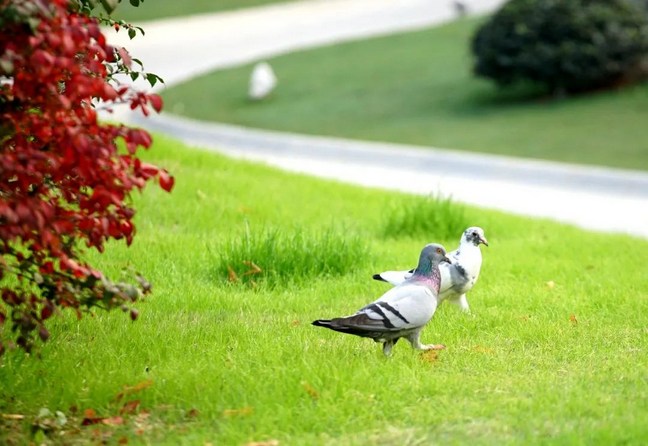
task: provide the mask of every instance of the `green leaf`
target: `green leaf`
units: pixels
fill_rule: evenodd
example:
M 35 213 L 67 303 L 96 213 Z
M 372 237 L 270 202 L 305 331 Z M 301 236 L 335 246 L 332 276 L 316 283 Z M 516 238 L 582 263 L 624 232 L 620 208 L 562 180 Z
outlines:
M 129 28 L 128 31 L 128 35 L 131 40 L 136 36 L 136 30 L 133 28 Z
M 158 76 L 153 73 L 147 73 L 146 76 L 147 81 L 150 83 L 151 87 L 152 87 L 156 84 L 158 80 Z
M 119 2 L 119 0 L 101 0 L 101 4 L 102 4 L 104 10 L 109 14 L 111 14 L 116 8 Z
M 135 7 L 138 7 L 140 4 L 140 0 L 130 0 L 130 4 Z

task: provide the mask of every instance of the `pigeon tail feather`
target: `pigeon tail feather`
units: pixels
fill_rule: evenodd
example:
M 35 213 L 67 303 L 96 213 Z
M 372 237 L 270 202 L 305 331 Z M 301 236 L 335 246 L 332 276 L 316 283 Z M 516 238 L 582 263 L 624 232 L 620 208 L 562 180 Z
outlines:
M 382 274 L 375 274 L 372 276 L 374 280 L 382 281 L 387 282 L 381 275 Z

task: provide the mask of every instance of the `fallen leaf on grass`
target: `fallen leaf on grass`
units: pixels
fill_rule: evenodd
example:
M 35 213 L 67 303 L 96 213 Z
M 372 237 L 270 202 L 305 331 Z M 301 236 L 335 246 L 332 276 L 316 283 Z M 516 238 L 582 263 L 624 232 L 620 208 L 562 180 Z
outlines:
M 118 440 L 118 444 L 123 445 L 128 444 L 128 438 L 126 437 L 122 437 Z
M 230 265 L 228 265 L 228 281 L 233 283 L 238 281 L 238 277 L 237 275 Z
M 84 410 L 83 415 L 84 413 L 83 418 L 81 424 L 82 426 L 86 426 L 101 423 L 103 418 L 97 416 L 95 410 L 90 408 Z
M 3 419 L 12 420 L 21 420 L 25 418 L 25 415 L 19 414 L 6 414 L 5 413 L 1 414 L 1 416 Z
M 433 363 L 437 361 L 439 356 L 439 351 L 437 350 L 425 350 L 420 356 L 420 358 L 424 361 L 429 363 Z
M 473 350 L 480 353 L 491 354 L 495 353 L 493 352 L 495 351 L 491 348 L 486 347 L 481 345 L 477 345 L 473 347 Z
M 223 410 L 222 414 L 224 417 L 245 416 L 251 415 L 253 412 L 253 408 L 251 407 L 243 407 L 245 408 L 235 409 L 229 409 Z
M 192 408 L 187 412 L 187 416 L 193 418 L 197 417 L 199 414 L 200 413 L 198 409 L 194 408 Z
M 578 323 L 578 321 L 575 315 L 573 314 L 571 314 L 569 318 L 570 322 L 575 325 L 579 324 Z
M 138 383 L 133 386 L 124 386 L 123 390 L 114 397 L 115 401 L 120 401 L 124 396 L 139 392 L 140 391 L 152 386 L 153 385 L 153 381 L 149 379 L 149 380 L 142 381 Z
M 119 411 L 120 415 L 129 414 L 135 413 L 140 404 L 140 400 L 133 400 L 126 402 Z
M 120 425 L 124 424 L 124 419 L 120 416 L 114 416 L 112 417 L 104 418 L 101 420 L 102 424 L 112 426 Z
M 301 384 L 304 389 L 309 395 L 311 398 L 315 400 L 319 398 L 319 392 L 311 385 L 307 382 L 302 380 Z
M 262 272 L 262 269 L 252 261 L 243 261 L 244 264 L 250 268 L 249 270 L 242 274 L 245 276 L 246 275 L 258 274 Z
M 556 285 L 554 281 L 551 280 L 546 282 L 546 286 L 550 289 L 553 289 L 555 286 Z
M 245 446 L 279 446 L 280 443 L 279 440 L 273 439 L 272 440 L 260 441 L 256 441 L 247 443 Z

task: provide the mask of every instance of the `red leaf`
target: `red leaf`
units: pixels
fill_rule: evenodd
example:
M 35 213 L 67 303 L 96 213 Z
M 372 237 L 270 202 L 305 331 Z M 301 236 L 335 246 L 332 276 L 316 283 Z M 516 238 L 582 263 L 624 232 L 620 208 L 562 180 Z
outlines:
M 103 418 L 98 417 L 88 418 L 90 417 L 86 417 L 82 419 L 81 425 L 84 426 L 92 425 L 101 423 L 103 419 Z
M 48 300 L 47 302 L 41 311 L 41 315 L 40 317 L 42 321 L 46 320 L 47 319 L 52 315 L 53 311 L 53 305 Z
M 48 330 L 43 326 L 42 325 L 39 329 L 39 335 L 40 339 L 44 342 L 50 337 L 50 334 Z
M 0 47 L 5 54 L 0 63 L 11 81 L 0 88 L 1 120 L 10 131 L 0 137 L 1 166 L 0 171 L 0 243 L 3 247 L 0 259 L 0 280 L 8 264 L 20 269 L 18 279 L 2 286 L 13 289 L 11 293 L 2 293 L 2 302 L 16 318 L 15 336 L 20 346 L 27 350 L 37 336 L 44 340 L 50 335 L 41 323 L 56 313 L 58 307 L 67 307 L 78 314 L 103 302 L 83 296 L 97 296 L 103 286 L 102 275 L 81 259 L 83 248 L 90 247 L 102 252 L 105 244 L 114 239 L 125 239 L 130 244 L 135 233 L 132 222 L 131 195 L 134 190 L 143 188 L 149 182 L 158 181 L 165 190 L 173 188 L 173 178 L 155 166 L 141 162 L 136 155 L 138 148 L 149 148 L 152 142 L 150 134 L 142 129 L 113 124 L 97 119 L 97 101 L 102 101 L 101 107 L 110 110 L 117 104 L 128 103 L 146 114 L 151 108 L 159 112 L 164 105 L 160 96 L 137 91 L 132 86 L 116 83 L 106 65 L 117 62 L 127 69 L 135 63 L 126 49 L 109 46 L 98 21 L 92 14 L 79 13 L 69 6 L 70 1 L 28 2 L 12 0 L 9 5 L 21 4 L 36 5 L 34 11 L 24 11 L 2 24 Z M 118 418 L 105 418 L 89 415 L 83 418 L 85 424 L 118 423 Z M 123 297 L 117 294 L 107 306 L 119 306 Z M 56 300 L 40 302 L 45 292 L 55 295 Z M 159 79 L 155 74 L 143 74 L 148 79 Z M 3 306 L 2 320 L 8 316 Z M 11 345 L 3 340 L 0 346 Z
M 148 163 L 141 163 L 140 170 L 141 174 L 146 178 L 148 178 L 154 176 L 158 174 L 160 170 L 158 167 Z
M 156 112 L 159 114 L 163 107 L 163 102 L 162 97 L 156 94 L 150 94 L 149 97 L 149 102 Z
M 170 193 L 173 188 L 174 184 L 174 177 L 169 175 L 167 171 L 165 170 L 160 170 L 159 175 L 159 183 L 162 188 L 166 191 Z
M 129 68 L 131 67 L 132 61 L 130 55 L 126 49 L 120 46 L 117 50 L 124 65 Z

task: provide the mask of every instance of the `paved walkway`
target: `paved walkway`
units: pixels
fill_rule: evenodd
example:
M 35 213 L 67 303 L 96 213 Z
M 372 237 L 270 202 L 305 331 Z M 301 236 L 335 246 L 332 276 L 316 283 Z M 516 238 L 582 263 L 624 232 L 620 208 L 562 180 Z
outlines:
M 292 51 L 352 40 L 423 28 L 449 21 L 456 17 L 452 0 L 302 0 L 228 12 L 202 15 L 149 22 L 143 25 L 146 35 L 130 40 L 125 32 L 114 33 L 111 42 L 126 48 L 145 63 L 146 70 L 160 75 L 168 86 L 216 69 L 236 66 Z M 502 4 L 506 0 L 463 0 L 471 14 L 485 13 Z
M 648 238 L 648 173 L 580 166 L 402 145 L 374 143 L 264 131 L 220 124 L 201 123 L 164 114 L 146 119 L 129 114 L 122 117 L 152 130 L 169 134 L 186 142 L 233 156 L 262 161 L 286 169 L 362 185 L 420 193 L 442 193 L 464 202 L 524 215 L 545 217 L 591 229 L 622 232 Z M 451 19 L 453 14 L 450 2 L 423 0 L 310 0 L 243 11 L 170 21 L 153 22 L 146 25 L 146 38 L 124 43 L 133 54 L 145 61 L 147 69 L 159 74 L 172 84 L 213 69 L 236 65 L 300 48 L 427 26 Z M 474 0 L 466 2 L 472 11 L 485 11 L 499 4 L 502 0 Z

